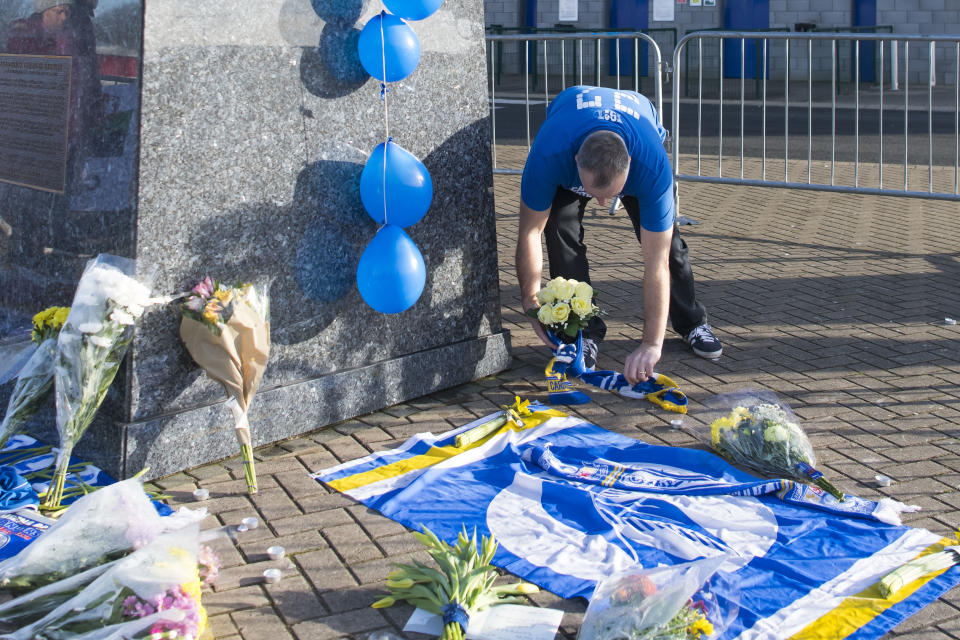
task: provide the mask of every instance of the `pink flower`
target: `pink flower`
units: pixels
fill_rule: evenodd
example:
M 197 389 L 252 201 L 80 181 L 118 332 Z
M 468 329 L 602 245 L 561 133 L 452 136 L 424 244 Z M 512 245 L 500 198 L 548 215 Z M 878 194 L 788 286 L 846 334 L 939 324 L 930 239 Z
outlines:
M 196 285 L 192 290 L 192 292 L 205 299 L 210 297 L 214 293 L 215 287 L 214 283 L 208 275 Z
M 217 579 L 222 562 L 218 555 L 209 547 L 201 544 L 198 556 L 199 576 L 203 585 L 211 585 Z
M 191 295 L 187 300 L 184 306 L 188 309 L 197 313 L 201 313 L 205 305 L 205 301 L 202 297 Z

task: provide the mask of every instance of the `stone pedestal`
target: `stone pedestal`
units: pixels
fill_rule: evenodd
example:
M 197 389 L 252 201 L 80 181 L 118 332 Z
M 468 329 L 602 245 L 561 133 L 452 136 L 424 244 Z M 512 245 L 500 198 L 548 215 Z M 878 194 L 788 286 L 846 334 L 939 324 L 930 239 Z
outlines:
M 447 2 L 431 18 L 410 24 L 420 39 L 423 54 L 416 70 L 381 97 L 381 86 L 361 69 L 355 43 L 364 23 L 383 8 L 379 2 L 332 0 L 271 0 L 249 3 L 208 0 L 202 3 L 150 0 L 143 15 L 142 68 L 131 77 L 106 74 L 106 54 L 140 55 L 139 42 L 102 43 L 138 25 L 142 3 L 132 2 L 93 17 L 103 93 L 121 95 L 113 112 L 130 111 L 126 129 L 116 134 L 111 158 L 86 149 L 68 170 L 63 194 L 3 183 L 0 216 L 13 231 L 0 238 L 0 306 L 8 342 L 27 324 L 30 314 L 52 304 L 67 304 L 86 257 L 104 251 L 137 258 L 140 273 L 153 273 L 156 293 L 183 292 L 204 276 L 270 284 L 273 345 L 266 373 L 249 415 L 255 445 L 272 442 L 505 369 L 509 363 L 509 339 L 500 321 L 482 0 Z M 237 453 L 223 390 L 194 365 L 178 337 L 179 311 L 172 305 L 149 311 L 140 322 L 127 362 L 78 453 L 117 475 L 128 476 L 148 465 L 152 478 Z M 422 252 L 427 270 L 426 288 L 416 306 L 398 315 L 381 315 L 365 305 L 355 285 L 358 258 L 378 227 L 363 210 L 358 191 L 359 175 L 371 151 L 388 136 L 422 160 L 432 176 L 436 196 L 425 218 L 406 230 Z M 37 417 L 34 433 L 49 437 L 52 409 Z

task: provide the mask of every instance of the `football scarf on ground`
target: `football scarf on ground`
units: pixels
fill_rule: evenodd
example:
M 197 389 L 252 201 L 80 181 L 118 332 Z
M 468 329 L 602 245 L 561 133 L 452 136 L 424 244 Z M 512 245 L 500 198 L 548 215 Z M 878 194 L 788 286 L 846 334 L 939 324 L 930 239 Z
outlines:
M 590 596 L 598 580 L 629 567 L 679 563 L 701 557 L 728 556 L 723 566 L 739 614 L 722 638 L 876 638 L 960 582 L 960 570 L 956 567 L 916 580 L 889 599 L 882 599 L 875 584 L 883 575 L 922 553 L 938 550 L 956 542 L 924 530 L 879 521 L 896 521 L 896 503 L 849 499 L 840 504 L 816 490 L 784 480 L 762 480 L 738 470 L 706 451 L 648 445 L 554 410 L 537 407 L 520 428 L 510 423 L 492 437 L 461 449 L 455 446 L 455 436 L 486 420 L 480 420 L 439 436 L 419 433 L 397 449 L 374 454 L 318 473 L 314 477 L 412 529 L 425 525 L 451 543 L 463 527 L 494 535 L 501 544 L 493 563 L 563 597 Z

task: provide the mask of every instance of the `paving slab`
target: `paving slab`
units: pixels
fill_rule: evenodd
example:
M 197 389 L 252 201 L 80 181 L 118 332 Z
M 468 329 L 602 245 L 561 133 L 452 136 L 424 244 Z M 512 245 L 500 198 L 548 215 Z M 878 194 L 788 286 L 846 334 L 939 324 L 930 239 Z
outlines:
M 676 335 L 669 332 L 659 370 L 673 377 L 690 398 L 690 421 L 711 395 L 747 387 L 769 388 L 781 393 L 807 425 L 823 461 L 845 488 L 867 498 L 889 496 L 923 505 L 923 512 L 905 515 L 905 523 L 950 536 L 960 524 L 960 325 L 944 325 L 944 317 L 960 317 L 960 215 L 955 204 L 923 200 L 686 183 L 680 187 L 681 212 L 701 223 L 680 229 L 690 249 L 699 295 L 724 346 L 724 357 L 710 363 L 694 356 Z M 468 422 L 521 395 L 545 400 L 542 372 L 549 352 L 538 344 L 522 311 L 512 262 L 517 219 L 519 177 L 499 175 L 494 179 L 503 323 L 512 333 L 513 367 L 503 373 L 328 427 L 258 451 L 261 495 L 246 497 L 238 459 L 226 460 L 155 481 L 177 495 L 177 504 L 190 504 L 190 493 L 197 485 L 211 488 L 212 499 L 204 503 L 220 521 L 235 523 L 248 514 L 260 517 L 262 528 L 245 534 L 221 585 L 208 596 L 216 640 L 367 638 L 373 631 L 399 632 L 411 609 L 370 610 L 391 564 L 423 553 L 404 528 L 308 479 L 307 473 L 395 446 L 419 431 L 440 432 Z M 584 221 L 592 275 L 609 327 L 609 338 L 601 347 L 600 366 L 622 370 L 623 360 L 636 344 L 642 327 L 642 267 L 633 231 L 625 213 L 588 206 Z M 696 441 L 684 431 L 669 428 L 671 415 L 649 404 L 597 391 L 591 404 L 566 409 L 607 428 L 654 443 L 691 447 Z M 960 590 L 956 589 L 888 634 L 887 638 L 960 639 Z M 542 593 L 529 598 L 532 605 L 561 608 L 566 614 L 558 638 L 575 639 L 586 603 Z M 263 567 L 283 564 L 286 578 L 274 586 L 257 582 Z M 265 548 L 273 543 L 287 546 L 288 559 L 282 563 L 266 561 Z M 498 148 L 498 163 L 522 162 L 523 148 Z M 877 488 L 872 476 L 881 473 L 895 479 L 891 488 Z

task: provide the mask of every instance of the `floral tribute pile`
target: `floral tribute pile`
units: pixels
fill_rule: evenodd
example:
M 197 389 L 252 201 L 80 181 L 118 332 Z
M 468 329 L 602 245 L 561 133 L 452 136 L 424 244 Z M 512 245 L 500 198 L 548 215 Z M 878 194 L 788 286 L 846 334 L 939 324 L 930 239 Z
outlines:
M 207 626 L 207 616 L 201 602 L 201 589 L 216 578 L 220 564 L 218 556 L 202 542 L 231 532 L 226 529 L 200 533 L 199 522 L 207 512 L 184 509 L 168 518 L 157 515 L 137 478 L 113 484 L 76 501 L 57 523 L 17 555 L 0 563 L 0 590 L 17 596 L 0 605 L 0 633 L 9 640 L 113 639 L 150 640 L 172 639 L 197 640 Z

